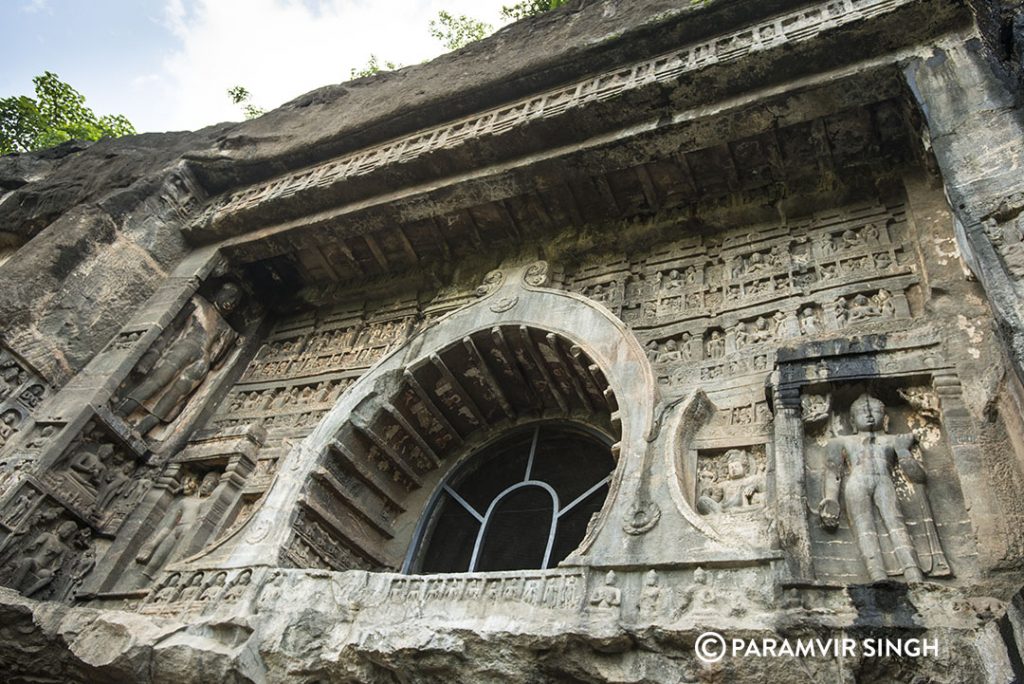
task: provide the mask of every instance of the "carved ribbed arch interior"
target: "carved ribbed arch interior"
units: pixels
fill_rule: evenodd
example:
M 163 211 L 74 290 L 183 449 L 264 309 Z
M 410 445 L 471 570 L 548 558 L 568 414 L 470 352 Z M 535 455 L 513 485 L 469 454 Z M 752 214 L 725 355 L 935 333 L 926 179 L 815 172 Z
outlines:
M 425 356 L 375 387 L 375 392 L 362 401 L 328 444 L 301 499 L 300 515 L 313 524 L 296 524 L 296 535 L 312 529 L 331 538 L 314 540 L 319 548 L 329 542 L 346 566 L 382 570 L 399 570 L 413 537 L 415 526 L 432 492 L 457 463 L 507 431 L 525 423 L 554 420 L 585 425 L 615 443 L 621 438 L 616 399 L 603 372 L 579 346 L 555 333 L 523 325 L 503 325 L 477 331 Z

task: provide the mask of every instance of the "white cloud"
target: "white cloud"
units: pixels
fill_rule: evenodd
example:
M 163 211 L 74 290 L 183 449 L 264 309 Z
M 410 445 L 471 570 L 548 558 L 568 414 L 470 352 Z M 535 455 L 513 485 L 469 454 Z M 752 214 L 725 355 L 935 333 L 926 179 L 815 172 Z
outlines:
M 379 2 L 371 0 L 166 0 L 164 16 L 167 27 L 181 42 L 180 48 L 163 60 L 167 101 L 174 104 L 162 124 L 169 128 L 197 128 L 221 121 L 241 119 L 239 108 L 231 104 L 226 92 L 233 85 L 244 85 L 253 95 L 252 102 L 268 110 L 316 87 L 348 80 L 351 67 L 363 67 L 372 52 L 379 58 L 409 65 L 444 52 L 442 45 L 428 35 L 428 22 L 441 10 L 472 16 L 498 26 L 500 7 L 512 0 L 428 0 Z
M 49 0 L 28 0 L 21 8 L 24 12 L 32 14 L 44 11 L 49 14 L 53 14 L 49 6 Z

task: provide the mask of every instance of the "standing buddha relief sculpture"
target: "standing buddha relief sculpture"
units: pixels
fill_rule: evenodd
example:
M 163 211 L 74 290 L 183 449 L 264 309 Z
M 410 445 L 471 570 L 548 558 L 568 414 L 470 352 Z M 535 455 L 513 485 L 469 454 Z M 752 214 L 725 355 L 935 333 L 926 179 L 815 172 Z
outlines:
M 142 574 L 151 581 L 166 564 L 183 556 L 188 550 L 189 541 L 208 511 L 207 503 L 217 488 L 220 481 L 220 474 L 213 471 L 205 474 L 200 482 L 194 475 L 189 474 L 184 477 L 180 495 L 174 499 L 164 514 L 155 532 L 142 547 L 136 557 L 136 562 L 143 566 Z
M 180 331 L 162 344 L 160 339 L 144 355 L 134 370 L 116 411 L 135 425 L 141 434 L 146 434 L 160 424 L 169 424 L 182 412 L 188 400 L 206 378 L 210 371 L 216 368 L 238 337 L 236 332 L 225 319 L 240 303 L 242 292 L 237 285 L 226 283 L 215 294 L 212 304 L 198 294 L 192 298 L 192 309 Z
M 866 393 L 853 401 L 850 407 L 850 418 L 856 433 L 832 438 L 828 443 L 822 498 L 818 506 L 818 514 L 823 526 L 831 531 L 837 529 L 843 507 L 872 582 L 888 579 L 879 532 L 884 531 L 888 534 L 898 571 L 907 581 L 920 582 L 926 573 L 932 576 L 950 575 L 950 571 L 939 542 L 927 496 L 925 470 L 911 452 L 916 443 L 914 434 L 888 434 L 885 424 L 885 404 L 880 400 Z M 927 555 L 919 555 L 908 530 L 897 489 L 893 468 L 897 466 L 909 482 L 908 508 L 924 529 L 927 545 Z M 842 488 L 842 507 L 839 501 Z

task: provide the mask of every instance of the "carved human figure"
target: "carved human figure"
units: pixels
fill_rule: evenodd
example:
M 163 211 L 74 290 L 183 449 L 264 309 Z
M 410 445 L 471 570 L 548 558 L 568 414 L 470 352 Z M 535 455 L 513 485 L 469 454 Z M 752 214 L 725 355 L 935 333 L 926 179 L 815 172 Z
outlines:
M 706 571 L 700 567 L 696 567 L 693 573 L 693 583 L 677 592 L 678 598 L 676 605 L 676 616 L 682 615 L 694 607 L 696 599 L 697 607 L 704 607 L 714 604 L 714 593 Z
M 17 426 L 20 421 L 20 416 L 17 411 L 12 409 L 5 412 L 0 417 L 0 448 L 17 432 Z
M 72 538 L 78 531 L 77 525 L 71 521 L 64 521 L 57 526 L 56 530 L 42 532 L 24 549 L 22 557 L 14 562 L 10 585 L 16 588 L 26 596 L 32 596 L 52 583 L 65 558 L 72 549 Z
M 225 572 L 219 572 L 210 583 L 202 592 L 197 599 L 204 602 L 212 600 L 217 597 L 224 588 L 226 583 L 227 573 Z
M 811 307 L 804 307 L 799 314 L 799 323 L 802 334 L 809 335 L 817 334 L 818 330 L 818 325 L 814 309 Z
M 659 350 L 659 346 L 656 340 L 650 340 L 645 347 L 647 359 L 651 362 L 656 362 L 658 356 Z
M 744 348 L 750 344 L 750 335 L 747 330 L 745 322 L 737 322 L 732 331 L 733 335 L 734 344 L 737 349 Z M 709 352 L 711 347 L 711 343 L 709 339 Z
M 0 398 L 5 397 L 28 379 L 28 375 L 14 359 L 8 359 L 0 363 L 0 380 L 4 382 L 4 387 L 0 389 Z
M 115 497 L 123 491 L 129 483 L 135 466 L 129 461 L 123 463 L 118 467 L 109 467 L 103 474 L 97 492 L 97 499 L 93 510 L 98 513 L 107 509 Z
M 135 370 L 135 375 L 140 379 L 124 393 L 124 399 L 116 411 L 124 417 L 139 415 L 134 424 L 143 435 L 160 423 L 171 423 L 180 413 L 188 399 L 227 352 L 238 336 L 224 318 L 236 308 L 242 298 L 239 286 L 227 282 L 218 290 L 211 303 L 197 295 L 192 300 L 193 308 L 182 330 L 159 351 L 154 347 L 143 356 Z
M 241 597 L 243 593 L 247 590 L 251 582 L 252 570 L 246 569 L 239 574 L 231 583 L 228 587 L 223 597 L 224 600 L 236 600 Z M 405 595 L 404 590 L 401 593 L 403 601 Z
M 689 332 L 685 332 L 680 336 L 679 345 L 680 356 L 682 360 L 689 361 L 692 359 L 691 340 L 691 336 Z
M 187 585 L 182 590 L 178 600 L 185 602 L 190 601 L 199 597 L 202 587 L 204 577 L 204 573 L 200 572 L 196 572 L 190 579 Z
M 621 604 L 621 591 L 616 585 L 617 579 L 614 571 L 610 570 L 605 577 L 603 585 L 595 589 L 590 598 L 590 604 L 601 609 L 610 609 L 619 607 Z
M 747 508 L 762 504 L 766 486 L 764 475 L 752 468 L 750 452 L 739 449 L 733 449 L 726 452 L 726 479 L 708 485 L 706 480 L 702 479 L 701 486 L 705 488 L 699 494 L 697 505 L 698 511 L 703 514 L 718 513 L 729 510 Z
M 146 565 L 142 574 L 151 579 L 168 562 L 175 559 L 181 551 L 182 542 L 186 539 L 188 533 L 201 519 L 204 508 L 204 499 L 211 495 L 219 482 L 219 475 L 214 472 L 206 473 L 200 485 L 193 476 L 186 476 L 182 486 L 182 496 L 176 499 L 164 516 L 156 532 L 142 548 L 136 558 L 136 562 Z
M 725 338 L 719 330 L 713 330 L 706 345 L 707 354 L 708 358 L 719 358 L 724 355 L 725 345 Z
M 87 442 L 80 447 L 72 457 L 69 466 L 71 476 L 87 489 L 95 493 L 100 484 L 107 467 L 106 461 L 114 451 L 114 447 L 109 444 Z
M 20 493 L 9 511 L 6 522 L 10 526 L 14 526 L 18 524 L 23 516 L 29 511 L 35 502 L 38 493 L 34 489 L 26 488 Z
M 834 316 L 837 322 L 840 326 L 845 325 L 848 321 L 850 317 L 850 311 L 849 306 L 845 298 L 840 297 L 836 299 L 833 305 Z
M 891 317 L 895 317 L 895 307 L 892 294 L 886 289 L 880 289 L 876 295 L 871 299 L 879 311 L 880 315 Z
M 157 603 L 172 603 L 180 589 L 179 584 L 181 576 L 179 573 L 172 573 L 165 581 L 162 587 L 153 595 L 152 602 Z
M 840 513 L 839 488 L 845 473 L 842 502 L 872 582 L 887 579 L 876 525 L 881 523 L 888 532 L 896 560 L 904 577 L 909 581 L 923 580 L 922 571 L 899 504 L 891 470 L 895 460 L 912 483 L 924 485 L 926 476 L 921 464 L 912 456 L 910 450 L 917 440 L 913 434 L 887 434 L 884 427 L 885 407 L 882 401 L 865 392 L 851 404 L 850 415 L 856 434 L 832 438 L 828 444 L 823 497 L 817 509 L 822 525 L 831 529 L 837 528 Z
M 746 270 L 747 273 L 758 273 L 767 269 L 770 265 L 764 254 L 757 252 L 751 254 L 747 263 Z
M 656 570 L 651 570 L 645 574 L 640 596 L 640 608 L 641 616 L 653 618 L 657 616 L 659 612 L 661 595 L 661 590 Z
M 848 315 L 848 319 L 852 322 L 880 316 L 882 312 L 880 308 L 866 296 L 862 294 L 857 294 L 849 304 Z
M 770 320 L 760 315 L 755 321 L 752 333 L 752 338 L 755 343 L 768 341 L 768 340 L 772 339 L 774 330 Z
M 841 238 L 844 248 L 854 248 L 859 246 L 864 243 L 857 232 L 852 229 L 847 229 L 842 233 Z
M 42 448 L 51 437 L 57 433 L 58 429 L 55 425 L 46 425 L 32 435 L 26 445 L 26 449 L 36 450 Z

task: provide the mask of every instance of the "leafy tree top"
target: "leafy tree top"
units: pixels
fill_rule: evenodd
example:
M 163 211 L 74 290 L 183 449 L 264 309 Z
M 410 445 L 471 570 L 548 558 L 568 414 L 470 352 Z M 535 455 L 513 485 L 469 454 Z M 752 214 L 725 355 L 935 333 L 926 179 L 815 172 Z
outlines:
M 535 16 L 547 11 L 552 10 L 565 4 L 568 0 L 522 0 L 510 6 L 502 6 L 501 13 L 504 18 L 514 21 L 517 21 L 525 18 Z
M 117 137 L 136 133 L 133 126 L 124 115 L 106 115 L 97 117 L 93 111 L 85 105 L 85 97 L 55 74 L 48 71 L 33 79 L 36 98 L 25 96 L 13 96 L 0 99 L 0 155 L 44 149 L 74 139 L 95 141 L 103 137 Z
M 429 24 L 430 35 L 439 40 L 449 50 L 456 50 L 485 37 L 493 31 L 493 27 L 488 23 L 473 19 L 465 15 L 455 16 L 445 11 L 440 11 L 436 20 L 431 20 Z
M 240 85 L 236 85 L 227 90 L 228 95 L 234 105 L 241 105 L 246 121 L 257 118 L 265 113 L 265 109 L 254 104 L 250 101 L 252 97 L 251 92 L 245 87 Z

